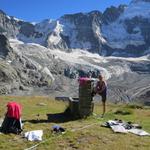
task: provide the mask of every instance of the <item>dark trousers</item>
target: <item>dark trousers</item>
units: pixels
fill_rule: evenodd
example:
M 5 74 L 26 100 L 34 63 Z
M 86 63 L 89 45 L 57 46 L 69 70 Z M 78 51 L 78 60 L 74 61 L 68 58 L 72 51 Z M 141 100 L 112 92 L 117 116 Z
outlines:
M 102 98 L 102 102 L 106 102 L 107 94 L 107 90 L 105 90 L 101 93 L 99 93 L 94 90 L 93 90 L 91 94 L 93 98 L 96 94 L 99 94 Z
M 5 116 L 3 123 L 2 122 L 1 132 L 6 133 L 13 133 L 17 134 L 21 133 L 22 129 L 21 128 L 21 124 L 20 120 L 18 120 L 14 118 L 12 118 Z

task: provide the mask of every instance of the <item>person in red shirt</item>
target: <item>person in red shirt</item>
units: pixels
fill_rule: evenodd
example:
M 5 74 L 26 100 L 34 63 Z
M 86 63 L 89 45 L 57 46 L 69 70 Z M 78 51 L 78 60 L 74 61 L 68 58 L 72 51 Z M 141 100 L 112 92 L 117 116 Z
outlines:
M 15 102 L 8 102 L 7 107 L 7 115 L 6 113 L 7 117 L 13 118 L 17 120 L 19 120 L 21 116 L 21 113 L 22 109 L 21 105 Z
M 8 102 L 7 107 L 7 112 L 5 116 L 4 120 L 2 124 L 1 131 L 4 133 L 11 133 L 20 134 L 22 130 L 21 119 L 21 113 L 22 109 L 21 105 L 16 102 Z

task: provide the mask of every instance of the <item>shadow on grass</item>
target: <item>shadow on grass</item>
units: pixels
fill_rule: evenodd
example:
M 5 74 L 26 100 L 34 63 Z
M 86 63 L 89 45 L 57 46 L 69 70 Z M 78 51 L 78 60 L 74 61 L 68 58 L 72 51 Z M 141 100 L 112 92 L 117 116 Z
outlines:
M 48 120 L 48 122 L 52 122 L 59 123 L 67 122 L 79 119 L 77 117 L 73 116 L 70 114 L 65 113 L 63 112 L 64 113 L 51 114 L 47 114 Z
M 61 112 L 63 113 L 48 114 L 47 115 L 47 120 L 45 119 L 39 119 L 25 120 L 21 121 L 24 123 L 24 122 L 37 123 L 62 123 L 72 121 L 79 119 L 79 117 L 71 115 L 70 113 L 66 112 Z

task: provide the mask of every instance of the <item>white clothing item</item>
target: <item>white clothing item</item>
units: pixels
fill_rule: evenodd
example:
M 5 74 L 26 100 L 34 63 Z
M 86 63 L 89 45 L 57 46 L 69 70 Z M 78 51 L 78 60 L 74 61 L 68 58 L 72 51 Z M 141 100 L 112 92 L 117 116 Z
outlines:
M 0 118 L 0 127 L 1 127 L 4 119 L 2 118 Z
M 19 119 L 21 128 L 22 130 L 23 128 L 24 123 L 23 125 L 22 120 L 20 117 L 20 121 Z
M 121 123 L 115 120 L 110 120 L 107 122 L 113 131 L 117 133 L 128 133 L 128 132 L 141 136 L 147 136 L 145 135 L 150 136 L 150 134 L 147 132 L 143 130 L 134 128 L 128 129 L 124 128 L 126 127 L 126 123 L 125 122 L 121 122 Z
M 106 122 L 111 126 L 114 125 L 118 125 L 120 124 L 116 121 L 114 120 L 110 120 Z
M 131 129 L 129 130 L 128 131 L 128 132 L 141 136 L 150 136 L 150 134 L 147 132 L 143 130 L 139 129 Z
M 26 138 L 30 141 L 42 141 L 43 131 L 44 130 L 33 130 L 35 131 L 30 131 L 25 133 L 25 138 Z
M 3 122 L 3 118 L 0 118 L 0 127 L 1 127 Z M 0 132 L 1 135 L 3 133 L 1 132 Z
M 121 125 L 112 125 L 111 128 L 114 132 L 119 133 L 127 133 L 128 131 Z

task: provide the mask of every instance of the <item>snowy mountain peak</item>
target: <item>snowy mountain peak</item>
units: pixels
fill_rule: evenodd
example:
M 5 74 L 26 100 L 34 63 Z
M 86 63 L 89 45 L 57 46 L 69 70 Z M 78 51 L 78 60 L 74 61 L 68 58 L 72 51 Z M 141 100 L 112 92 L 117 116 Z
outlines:
M 137 16 L 144 18 L 149 18 L 150 14 L 150 3 L 146 3 L 149 2 L 150 2 L 150 0 L 135 0 L 130 3 L 130 4 L 125 10 L 121 17 L 125 19 L 126 18 L 130 19 Z
M 88 13 L 84 13 L 68 14 L 63 16 L 56 20 L 46 19 L 41 22 L 34 24 L 16 19 L 17 18 L 7 16 L 3 11 L 0 11 L 0 33 L 4 33 L 9 38 L 16 38 L 26 43 L 36 43 L 49 48 L 54 49 L 59 49 L 65 51 L 73 51 L 76 49 L 80 49 L 85 50 L 90 52 L 108 56 L 112 55 L 123 56 L 140 56 L 145 54 L 145 52 L 149 50 L 150 44 L 150 4 L 150 0 L 133 0 L 128 6 L 124 5 L 121 5 L 117 7 L 112 6 L 108 8 L 102 13 L 99 11 L 92 11 Z

